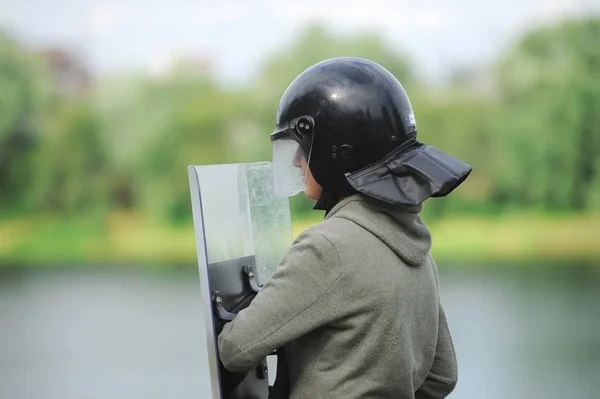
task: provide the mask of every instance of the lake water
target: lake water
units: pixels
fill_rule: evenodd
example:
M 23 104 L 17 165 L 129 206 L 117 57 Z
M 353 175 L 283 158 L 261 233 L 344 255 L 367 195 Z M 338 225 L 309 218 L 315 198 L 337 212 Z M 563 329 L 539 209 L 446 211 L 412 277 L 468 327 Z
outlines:
M 198 304 L 200 300 L 197 276 L 193 269 L 170 273 L 157 273 L 104 268 L 94 271 L 45 271 L 0 274 L 0 399 L 104 399 L 203 398 L 209 380 L 203 362 L 205 355 L 203 330 Z M 600 398 L 600 279 L 597 268 L 572 267 L 548 270 L 516 267 L 454 268 L 450 265 L 440 265 L 441 292 L 459 360 L 459 385 L 450 398 L 493 399 L 497 398 L 530 399 Z

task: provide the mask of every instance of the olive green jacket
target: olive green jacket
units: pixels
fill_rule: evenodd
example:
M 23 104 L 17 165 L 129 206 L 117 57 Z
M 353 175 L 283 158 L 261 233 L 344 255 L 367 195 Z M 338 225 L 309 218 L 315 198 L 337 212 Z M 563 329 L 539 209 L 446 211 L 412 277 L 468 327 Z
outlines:
M 225 367 L 232 371 L 246 371 L 256 366 L 262 358 L 285 345 L 290 375 L 290 399 L 343 398 L 445 398 L 454 388 L 457 381 L 457 366 L 453 345 L 439 297 L 437 268 L 430 254 L 431 238 L 429 231 L 419 216 L 420 207 L 395 208 L 356 193 L 343 200 L 333 208 L 324 221 L 302 232 L 293 244 L 278 268 L 249 306 L 224 328 L 218 339 L 220 357 Z

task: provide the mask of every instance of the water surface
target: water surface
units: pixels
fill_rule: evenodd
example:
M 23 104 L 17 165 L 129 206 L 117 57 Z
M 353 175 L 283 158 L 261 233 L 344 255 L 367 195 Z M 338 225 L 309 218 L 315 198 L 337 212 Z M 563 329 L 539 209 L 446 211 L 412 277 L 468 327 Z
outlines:
M 106 268 L 101 271 L 72 272 L 52 270 L 0 275 L 0 399 L 107 399 L 202 398 L 209 383 L 204 362 L 206 354 L 203 328 L 198 305 L 200 299 L 197 275 L 193 270 L 171 273 L 156 273 Z M 458 356 L 460 382 L 451 398 L 490 398 L 533 399 L 600 398 L 600 280 L 596 274 L 575 268 L 550 272 L 544 269 L 519 272 L 517 268 L 485 267 L 465 269 L 440 264 L 442 296 Z

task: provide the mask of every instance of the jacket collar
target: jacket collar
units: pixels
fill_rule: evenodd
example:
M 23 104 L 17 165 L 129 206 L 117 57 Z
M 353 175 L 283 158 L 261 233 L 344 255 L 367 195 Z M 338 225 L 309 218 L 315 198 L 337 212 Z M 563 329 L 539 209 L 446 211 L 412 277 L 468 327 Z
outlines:
M 359 193 L 348 196 L 338 202 L 325 217 L 325 221 L 326 220 L 332 217 L 337 213 L 343 208 L 349 204 L 354 202 L 358 202 L 365 203 L 380 209 L 383 211 L 397 211 L 401 210 L 407 213 L 417 214 L 421 212 L 422 208 L 422 205 L 412 206 L 401 206 L 388 204 L 378 200 L 376 200 Z

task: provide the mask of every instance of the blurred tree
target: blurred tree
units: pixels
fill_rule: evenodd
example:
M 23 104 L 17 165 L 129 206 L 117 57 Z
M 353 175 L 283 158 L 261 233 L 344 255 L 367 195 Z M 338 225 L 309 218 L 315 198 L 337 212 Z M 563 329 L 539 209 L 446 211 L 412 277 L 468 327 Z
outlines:
M 439 218 L 451 212 L 471 213 L 485 209 L 490 192 L 490 161 L 495 151 L 491 144 L 494 119 L 497 109 L 497 102 L 488 92 L 474 90 L 472 86 L 482 78 L 468 79 L 458 84 L 453 84 L 438 91 L 427 92 L 422 90 L 415 91 L 411 99 L 416 118 L 419 140 L 424 142 L 461 159 L 472 165 L 474 169 L 468 180 L 447 198 L 428 200 L 424 208 L 429 218 Z
M 296 39 L 273 54 L 267 59 L 257 85 L 263 90 L 263 94 L 272 94 L 278 99 L 294 78 L 307 68 L 318 62 L 329 58 L 343 56 L 353 56 L 366 58 L 384 65 L 388 69 L 405 85 L 414 82 L 414 77 L 404 54 L 397 49 L 390 48 L 378 34 L 367 32 L 361 32 L 354 36 L 336 37 L 320 25 L 310 25 Z
M 173 107 L 157 128 L 161 131 L 149 142 L 140 160 L 136 174 L 140 194 L 141 206 L 154 217 L 174 221 L 189 219 L 189 187 L 186 170 L 188 165 L 199 164 L 225 163 L 235 160 L 235 154 L 230 148 L 227 133 L 228 124 L 235 116 L 235 110 L 240 108 L 233 106 L 233 99 L 224 93 L 212 82 L 183 75 L 177 75 L 164 84 L 155 85 L 152 89 L 161 94 Z
M 503 115 L 497 126 L 495 148 L 501 153 L 495 176 L 495 199 L 500 200 L 514 199 L 521 205 L 543 204 L 547 210 L 582 210 L 590 206 L 590 199 L 600 183 L 598 173 L 600 154 L 600 44 L 600 18 L 564 22 L 559 25 L 536 30 L 525 36 L 500 65 L 498 74 L 503 96 Z
M 39 134 L 39 115 L 45 96 L 47 87 L 39 61 L 0 30 L 0 206 L 14 208 L 20 205 L 30 185 L 33 173 L 31 159 Z
M 260 160 L 256 137 L 260 129 L 252 119 L 247 117 L 252 106 L 252 97 L 245 94 L 223 91 L 209 75 L 182 68 L 176 68 L 163 77 L 143 77 L 120 79 L 103 83 L 95 99 L 96 104 L 101 113 L 105 130 L 103 139 L 106 144 L 110 161 L 116 172 L 115 179 L 111 181 L 112 202 L 116 207 L 141 209 L 149 217 L 164 221 L 174 221 L 189 220 L 189 190 L 186 171 L 187 165 L 253 161 Z
M 52 116 L 45 119 L 44 134 L 40 141 L 41 145 L 35 156 L 36 170 L 32 185 L 31 198 L 40 209 L 46 212 L 75 213 L 80 214 L 89 211 L 107 210 L 107 180 L 111 173 L 101 138 L 101 123 L 94 109 L 88 101 L 79 101 L 61 106 Z
M 45 63 L 0 33 L 0 206 L 39 205 L 39 209 L 66 212 L 86 212 L 105 208 L 139 210 L 164 222 L 190 221 L 189 192 L 186 171 L 187 165 L 271 160 L 269 135 L 273 130 L 276 110 L 281 95 L 296 76 L 313 63 L 335 56 L 360 56 L 379 62 L 395 74 L 409 90 L 421 139 L 474 165 L 472 177 L 448 199 L 430 201 L 425 210 L 436 217 L 453 212 L 474 212 L 496 210 L 494 206 L 529 208 L 542 204 L 549 210 L 581 210 L 600 206 L 600 46 L 600 20 L 591 18 L 536 30 L 525 36 L 500 62 L 492 77 L 487 71 L 459 70 L 449 86 L 433 90 L 419 84 L 403 54 L 387 46 L 379 36 L 368 33 L 338 38 L 319 26 L 310 26 L 293 41 L 269 57 L 257 79 L 244 87 L 224 91 L 202 65 L 178 64 L 164 76 L 126 76 L 95 82 L 92 90 L 88 90 L 88 78 L 74 69 L 84 90 L 77 90 L 77 96 L 52 89 L 52 76 L 42 69 Z M 314 203 L 300 194 L 291 200 L 295 215 L 309 210 Z

